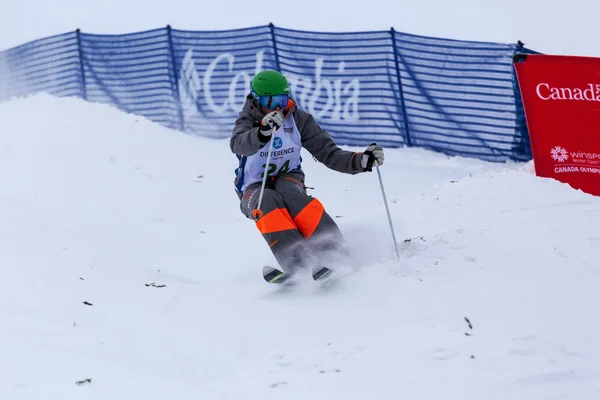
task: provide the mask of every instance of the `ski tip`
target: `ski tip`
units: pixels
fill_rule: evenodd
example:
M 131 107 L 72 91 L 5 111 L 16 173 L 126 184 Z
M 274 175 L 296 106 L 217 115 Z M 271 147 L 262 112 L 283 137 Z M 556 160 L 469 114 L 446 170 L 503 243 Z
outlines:
M 273 267 L 269 266 L 263 266 L 263 276 L 265 280 L 270 283 L 282 283 L 289 279 L 292 276 L 288 274 Z
M 312 272 L 312 276 L 315 281 L 321 281 L 326 279 L 332 275 L 333 271 L 332 269 L 322 266 L 314 266 Z
M 263 275 L 267 275 L 267 274 L 272 272 L 273 271 L 278 269 L 268 265 L 264 265 L 262 271 L 263 271 Z

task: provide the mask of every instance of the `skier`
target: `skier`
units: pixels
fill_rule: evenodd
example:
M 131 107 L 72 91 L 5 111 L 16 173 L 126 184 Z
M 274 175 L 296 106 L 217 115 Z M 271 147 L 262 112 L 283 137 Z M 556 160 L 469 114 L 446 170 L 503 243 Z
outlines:
M 383 165 L 384 155 L 382 147 L 372 144 L 362 153 L 346 151 L 338 147 L 328 133 L 320 127 L 311 114 L 299 108 L 292 99 L 288 82 L 285 76 L 275 70 L 265 70 L 255 75 L 250 84 L 250 92 L 236 121 L 230 141 L 231 150 L 239 158 L 239 166 L 236 170 L 235 184 L 242 212 L 246 217 L 254 219 L 257 227 L 265 239 L 277 261 L 286 273 L 291 274 L 311 264 L 310 256 L 318 255 L 320 261 L 325 257 L 348 253 L 347 245 L 338 227 L 318 199 L 307 194 L 304 182 L 305 175 L 301 168 L 301 148 L 306 148 L 316 160 L 333 170 L 350 174 L 371 171 L 373 166 Z M 265 171 L 267 175 L 260 211 L 257 208 Z M 268 167 L 266 163 L 270 146 L 272 146 Z

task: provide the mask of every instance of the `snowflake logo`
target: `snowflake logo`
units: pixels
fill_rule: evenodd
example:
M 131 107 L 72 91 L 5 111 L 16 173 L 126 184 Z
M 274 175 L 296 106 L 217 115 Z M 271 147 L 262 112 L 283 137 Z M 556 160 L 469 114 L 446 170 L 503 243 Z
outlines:
M 551 156 L 554 160 L 562 163 L 563 162 L 567 161 L 569 157 L 568 153 L 566 149 L 559 146 L 556 146 L 551 149 Z

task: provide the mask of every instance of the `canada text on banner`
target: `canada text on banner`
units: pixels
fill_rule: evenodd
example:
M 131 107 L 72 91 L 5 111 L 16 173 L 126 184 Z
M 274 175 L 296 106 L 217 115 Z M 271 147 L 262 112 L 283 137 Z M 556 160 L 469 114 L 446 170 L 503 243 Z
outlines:
M 543 177 L 553 178 L 590 194 L 600 195 L 600 58 L 544 55 L 534 55 L 522 56 L 516 55 L 515 66 L 522 95 L 531 143 L 536 175 Z

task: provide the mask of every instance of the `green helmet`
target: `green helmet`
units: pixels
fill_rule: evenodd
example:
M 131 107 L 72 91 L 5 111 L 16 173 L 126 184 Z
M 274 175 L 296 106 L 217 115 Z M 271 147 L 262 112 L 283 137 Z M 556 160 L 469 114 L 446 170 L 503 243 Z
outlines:
M 273 70 L 264 70 L 255 75 L 251 82 L 250 89 L 254 97 L 257 99 L 262 96 L 289 95 L 290 91 L 289 85 L 286 77 L 282 74 Z

